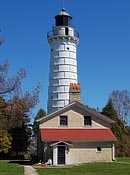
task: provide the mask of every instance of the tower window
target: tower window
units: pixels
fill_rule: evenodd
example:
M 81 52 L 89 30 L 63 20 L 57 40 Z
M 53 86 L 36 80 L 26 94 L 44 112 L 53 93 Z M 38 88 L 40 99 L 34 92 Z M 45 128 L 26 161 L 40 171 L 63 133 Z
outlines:
M 69 47 L 67 47 L 67 50 L 69 50 Z
M 84 116 L 84 126 L 91 126 L 92 125 L 92 121 L 91 116 Z
M 60 116 L 60 126 L 67 126 L 68 124 L 68 117 L 66 116 Z
M 69 28 L 65 27 L 65 35 L 68 35 L 68 29 Z

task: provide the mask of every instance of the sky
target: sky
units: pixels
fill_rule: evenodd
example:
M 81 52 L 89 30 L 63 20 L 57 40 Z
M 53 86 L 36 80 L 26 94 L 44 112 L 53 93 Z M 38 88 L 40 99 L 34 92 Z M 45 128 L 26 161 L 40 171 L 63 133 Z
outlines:
M 110 95 L 115 90 L 126 90 L 130 91 L 130 0 L 83 0 L 79 1 L 73 0 L 64 0 L 64 7 L 69 14 L 73 17 L 73 22 L 75 29 L 80 35 L 80 40 L 77 49 L 78 75 L 78 81 L 81 86 L 81 95 L 82 103 L 92 108 L 99 108 L 100 112 L 105 105 L 106 105 Z M 26 78 L 22 80 L 22 87 L 24 91 L 27 90 L 31 91 L 31 89 L 36 87 L 39 82 L 42 86 L 42 90 L 39 97 L 40 102 L 33 110 L 35 116 L 40 108 L 46 111 L 47 107 L 49 76 L 50 48 L 47 39 L 47 32 L 52 30 L 52 26 L 54 25 L 54 16 L 60 12 L 63 6 L 63 0 L 0 0 L 0 28 L 2 28 L 2 32 L 0 33 L 0 37 L 5 38 L 5 43 L 0 48 L 0 61 L 8 60 L 10 64 L 9 69 L 9 75 L 15 75 L 16 73 L 21 67 L 25 69 L 27 74 Z

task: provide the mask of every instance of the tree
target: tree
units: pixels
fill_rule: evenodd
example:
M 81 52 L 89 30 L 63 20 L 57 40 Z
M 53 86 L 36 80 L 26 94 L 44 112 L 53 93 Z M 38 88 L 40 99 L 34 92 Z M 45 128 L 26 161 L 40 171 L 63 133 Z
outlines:
M 27 149 L 30 134 L 30 126 L 29 128 L 30 117 L 32 113 L 32 110 L 39 101 L 39 95 L 41 88 L 39 84 L 36 88 L 32 89 L 32 92 L 27 91 L 23 93 L 21 86 L 21 80 L 26 77 L 26 73 L 24 69 L 19 69 L 17 73 L 14 76 L 10 77 L 8 73 L 8 70 L 9 64 L 7 60 L 5 62 L 1 63 L 0 64 L 0 128 L 1 134 L 3 130 L 10 133 L 12 137 L 12 143 L 11 145 L 13 150 L 13 148 L 18 151 Z M 22 137 L 16 137 L 16 133 L 21 134 L 24 136 Z M 15 149 L 15 143 L 19 144 L 18 148 L 21 148 L 19 149 Z M 0 39 L 0 45 L 3 43 L 3 39 Z M 0 135 L 0 139 L 5 138 L 4 136 Z M 10 135 L 8 134 L 5 136 L 8 137 Z M 4 139 L 6 145 L 6 138 L 5 140 Z M 25 142 L 26 138 L 28 140 Z
M 124 125 L 128 124 L 126 125 L 130 124 L 130 92 L 126 90 L 121 90 L 123 91 L 115 90 L 117 91 L 113 91 L 110 97 L 112 100 L 113 105 L 116 112 L 117 112 L 118 116 L 124 123 Z
M 24 142 L 22 137 L 15 137 L 14 133 L 17 133 L 18 127 L 20 132 L 25 134 L 22 136 L 26 136 L 29 141 L 30 138 L 30 126 L 29 128 L 30 117 L 32 114 L 32 110 L 39 101 L 39 95 L 41 88 L 39 84 L 36 88 L 32 89 L 32 92 L 27 91 L 23 93 L 21 87 L 21 79 L 25 77 L 25 73 L 22 72 L 11 78 L 6 78 L 8 73 L 8 69 L 7 62 L 3 63 L 5 64 L 0 64 L 0 91 L 0 130 L 5 130 L 9 132 L 9 133 L 12 137 L 12 142 L 11 147 L 12 145 L 12 150 L 17 152 L 23 150 L 27 149 L 29 143 L 28 141 Z M 19 143 L 18 149 L 15 148 L 16 143 Z
M 16 156 L 20 155 L 19 154 L 19 152 L 21 152 L 26 151 L 29 144 L 28 134 L 27 130 L 25 126 L 21 127 L 12 128 L 8 131 L 11 133 L 12 138 L 11 151 L 12 151 L 16 152 Z
M 21 83 L 21 80 L 26 77 L 26 73 L 24 69 L 21 68 L 16 74 L 16 75 L 12 77 L 8 77 L 8 70 L 9 64 L 7 60 L 5 62 L 1 63 L 0 64 L 0 95 L 6 95 L 4 94 L 8 95 L 7 94 L 17 90 L 18 91 L 20 87 Z
M 0 153 L 4 152 L 2 153 L 8 153 L 9 149 L 11 148 L 11 144 L 12 138 L 8 133 L 8 132 L 4 130 L 0 130 Z
M 37 140 L 41 139 L 39 137 L 39 122 L 37 122 L 37 120 L 43 118 L 45 115 L 46 117 L 46 112 L 42 109 L 40 109 L 34 119 L 33 126 L 33 130 L 34 136 L 33 137 L 34 141 L 34 145 L 32 146 L 34 146 L 34 150 L 37 150 L 37 152 L 35 152 L 35 155 L 37 155 L 39 151 L 38 150 L 37 148 L 39 147 L 39 141 Z
M 1 46 L 4 41 L 4 39 L 0 38 L 0 44 Z M 0 32 L 2 32 L 2 29 L 0 27 Z
M 8 104 L 6 102 L 3 97 L 0 97 L 0 130 L 6 130 L 7 128 L 7 123 L 8 119 L 7 116 L 8 118 L 7 112 L 7 108 Z
M 39 101 L 38 96 L 40 91 L 40 87 L 36 87 L 32 92 L 32 93 L 27 92 L 22 96 L 14 96 L 12 100 L 9 101 L 9 110 L 8 108 L 10 115 L 11 120 L 10 122 L 12 126 L 10 126 L 10 128 L 9 132 L 11 135 L 13 139 L 12 142 L 12 150 L 15 151 L 17 156 L 18 156 L 19 151 L 23 151 L 27 150 L 28 146 L 30 143 L 30 139 L 32 132 L 31 134 L 30 121 L 30 117 L 32 109 L 33 109 L 38 102 Z
M 25 78 L 26 74 L 25 70 L 21 68 L 20 69 L 16 74 L 16 75 L 12 77 L 8 77 L 8 68 L 9 64 L 7 60 L 5 62 L 1 63 L 0 64 L 0 96 L 3 95 L 7 94 L 15 90 L 18 90 L 20 86 L 21 82 L 21 79 Z M 0 45 L 2 45 L 4 40 L 5 39 L 1 39 L 0 37 Z M 0 32 L 2 31 L 0 27 Z
M 11 147 L 11 143 L 12 139 L 11 135 L 9 134 L 7 129 L 7 125 L 9 122 L 7 117 L 8 117 L 6 114 L 7 104 L 3 97 L 0 97 L 0 153 L 3 152 L 3 153 L 7 153 Z
M 45 116 L 46 116 L 46 112 L 42 109 L 40 109 L 35 117 L 33 125 L 33 130 L 35 134 L 36 134 L 39 128 L 39 123 L 36 121 L 39 119 Z
M 104 115 L 105 115 L 115 121 L 115 122 L 111 124 L 111 129 L 117 138 L 116 147 L 116 156 L 130 156 L 130 137 L 129 133 L 130 133 L 128 129 L 124 127 L 124 125 L 123 121 L 119 118 L 117 113 L 114 108 L 111 97 L 108 101 L 107 105 L 103 108 L 102 113 Z

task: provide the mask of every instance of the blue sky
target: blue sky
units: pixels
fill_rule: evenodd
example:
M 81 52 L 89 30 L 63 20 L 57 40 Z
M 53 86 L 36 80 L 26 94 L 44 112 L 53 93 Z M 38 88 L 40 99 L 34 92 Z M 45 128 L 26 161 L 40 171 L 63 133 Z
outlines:
M 73 22 L 76 31 L 78 31 L 80 35 L 80 41 L 77 49 L 78 71 L 78 80 L 81 85 L 82 101 L 85 105 L 95 108 L 99 107 L 100 111 L 105 106 L 110 95 L 113 90 L 126 90 L 130 91 L 130 16 L 130 0 L 84 0 L 80 1 L 72 0 L 64 0 L 64 6 L 67 12 L 69 12 L 73 17 Z M 18 69 L 22 67 L 27 71 L 27 77 L 22 82 L 22 86 L 24 90 L 30 90 L 40 82 L 43 88 L 40 94 L 40 102 L 34 110 L 35 115 L 41 107 L 46 111 L 48 92 L 49 64 L 50 56 L 50 51 L 46 36 L 47 32 L 51 30 L 54 23 L 54 16 L 60 12 L 62 8 L 62 0 L 0 0 L 0 26 L 2 29 L 2 33 L 0 33 L 0 37 L 4 37 L 5 41 L 4 45 L 0 47 L 0 60 L 3 61 L 8 58 L 10 64 L 9 71 L 10 74 L 15 74 Z

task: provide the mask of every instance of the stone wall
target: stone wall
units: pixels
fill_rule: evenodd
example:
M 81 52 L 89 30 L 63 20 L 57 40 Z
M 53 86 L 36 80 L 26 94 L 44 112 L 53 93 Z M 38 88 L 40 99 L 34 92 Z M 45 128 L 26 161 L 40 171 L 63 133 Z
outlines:
M 79 113 L 76 112 L 72 110 L 69 110 L 69 111 L 62 114 L 63 115 L 69 116 L 68 117 L 68 123 L 67 127 L 80 127 L 78 128 L 83 127 L 87 127 L 85 126 L 84 125 L 84 116 Z M 57 116 L 53 118 L 41 124 L 40 123 L 40 128 L 45 127 L 60 127 L 60 116 Z M 95 128 L 108 127 L 109 127 L 107 123 L 102 121 L 103 120 L 100 120 L 93 116 L 91 116 L 92 118 L 92 126 L 90 127 Z M 87 126 L 89 127 L 91 126 Z
M 87 143 L 86 147 L 82 145 L 80 146 L 82 147 L 76 146 L 78 147 L 74 146 L 76 147 L 71 147 L 69 151 L 70 160 L 70 164 L 89 163 L 87 162 L 111 162 L 112 160 L 112 144 L 107 145 L 107 142 L 106 144 L 102 143 L 103 144 L 99 143 L 100 144 L 96 143 L 95 146 L 93 143 L 89 143 L 89 146 Z M 101 146 L 101 151 L 98 151 L 97 148 L 98 147 Z

